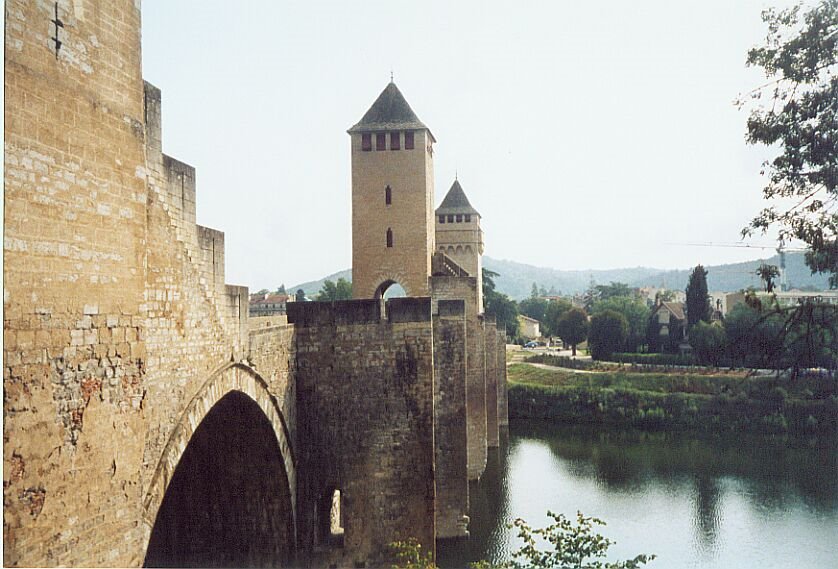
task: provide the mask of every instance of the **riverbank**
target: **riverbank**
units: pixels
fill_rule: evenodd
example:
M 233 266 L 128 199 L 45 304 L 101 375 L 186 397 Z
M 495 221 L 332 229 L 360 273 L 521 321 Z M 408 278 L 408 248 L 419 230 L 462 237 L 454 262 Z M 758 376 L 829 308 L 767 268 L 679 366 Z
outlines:
M 716 432 L 745 432 L 798 435 L 833 434 L 838 430 L 838 383 L 832 379 L 817 378 L 799 379 L 793 382 L 773 377 L 749 377 L 743 374 L 638 373 L 615 371 L 579 373 L 574 370 L 516 363 L 509 366 L 509 419 L 539 419 L 571 424 L 599 424 L 655 430 L 671 429 Z

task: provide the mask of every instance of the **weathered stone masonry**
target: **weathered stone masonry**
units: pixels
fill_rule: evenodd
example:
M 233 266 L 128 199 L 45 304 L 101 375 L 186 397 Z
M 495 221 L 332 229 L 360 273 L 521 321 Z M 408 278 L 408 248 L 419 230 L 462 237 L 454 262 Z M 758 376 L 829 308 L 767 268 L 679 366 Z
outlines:
M 505 422 L 504 343 L 479 313 L 478 280 L 472 276 L 432 276 L 416 290 L 431 290 L 433 298 L 354 302 L 334 305 L 308 304 L 289 309 L 290 325 L 248 329 L 246 288 L 224 284 L 224 233 L 196 225 L 196 169 L 164 154 L 161 91 L 142 80 L 140 62 L 140 9 L 134 0 L 59 1 L 61 49 L 49 37 L 55 30 L 55 1 L 6 1 L 4 232 L 4 565 L 138 566 L 144 562 L 189 561 L 209 547 L 212 554 L 201 562 L 235 565 L 301 564 L 324 555 L 343 565 L 382 564 L 389 541 L 415 537 L 432 550 L 434 538 L 465 535 L 468 511 L 468 480 L 479 477 L 486 465 L 487 416 Z M 344 532 L 341 546 L 324 539 L 324 499 L 341 490 Z M 434 233 L 425 231 L 412 267 L 428 273 Z M 182 511 L 194 503 L 208 533 L 183 533 Z M 415 227 L 431 227 L 432 190 L 417 207 L 423 212 Z M 432 165 L 423 157 L 420 187 L 432 187 Z M 247 502 L 226 499 L 228 494 L 247 493 Z M 488 377 L 487 361 L 495 362 L 496 377 Z M 257 454 L 251 469 L 240 463 Z M 216 453 L 212 440 L 230 451 Z

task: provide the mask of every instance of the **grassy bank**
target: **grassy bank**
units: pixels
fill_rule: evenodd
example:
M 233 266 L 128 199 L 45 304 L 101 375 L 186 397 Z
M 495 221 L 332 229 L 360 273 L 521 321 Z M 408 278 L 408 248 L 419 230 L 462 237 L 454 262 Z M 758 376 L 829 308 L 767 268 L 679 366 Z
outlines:
M 537 368 L 526 364 L 513 364 L 509 369 L 509 413 L 511 418 L 544 419 L 568 423 L 593 423 L 655 429 L 690 429 L 706 431 L 740 431 L 795 434 L 834 433 L 838 430 L 838 391 L 835 380 L 809 379 L 792 382 L 771 377 L 751 378 L 732 374 L 704 375 L 681 373 L 634 373 L 618 371 L 589 373 L 578 373 L 570 370 Z

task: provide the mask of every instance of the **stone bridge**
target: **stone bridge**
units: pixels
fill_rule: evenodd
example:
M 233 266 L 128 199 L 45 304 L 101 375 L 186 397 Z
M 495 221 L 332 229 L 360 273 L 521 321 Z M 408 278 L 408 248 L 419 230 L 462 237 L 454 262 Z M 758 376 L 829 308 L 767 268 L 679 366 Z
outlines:
M 287 325 L 250 329 L 247 288 L 224 284 L 224 233 L 196 224 L 196 170 L 162 152 L 161 92 L 141 78 L 140 8 L 135 0 L 59 1 L 7 0 L 5 33 L 4 410 L 4 566 L 306 565 L 373 566 L 385 563 L 388 543 L 413 536 L 432 552 L 436 539 L 467 535 L 468 481 L 478 478 L 506 420 L 504 334 L 462 296 L 477 286 L 474 277 L 433 276 L 433 297 L 292 304 Z

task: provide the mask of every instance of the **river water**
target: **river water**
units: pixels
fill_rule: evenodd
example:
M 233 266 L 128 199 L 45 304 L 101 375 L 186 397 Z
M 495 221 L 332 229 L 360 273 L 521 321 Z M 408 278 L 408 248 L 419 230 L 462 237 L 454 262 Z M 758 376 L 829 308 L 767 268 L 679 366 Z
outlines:
M 492 453 L 485 476 L 471 488 L 471 538 L 466 541 L 439 544 L 438 559 L 442 567 L 464 567 L 474 559 L 507 560 L 520 544 L 515 531 L 505 524 L 521 516 L 534 527 L 548 526 L 547 509 L 575 518 L 577 509 L 608 522 L 599 532 L 616 542 L 609 551 L 609 561 L 628 559 L 640 553 L 655 553 L 659 557 L 645 566 L 654 569 L 699 568 L 703 569 L 838 568 L 838 439 L 800 440 L 756 436 L 718 437 L 689 434 L 649 433 L 516 422 L 499 450 Z

